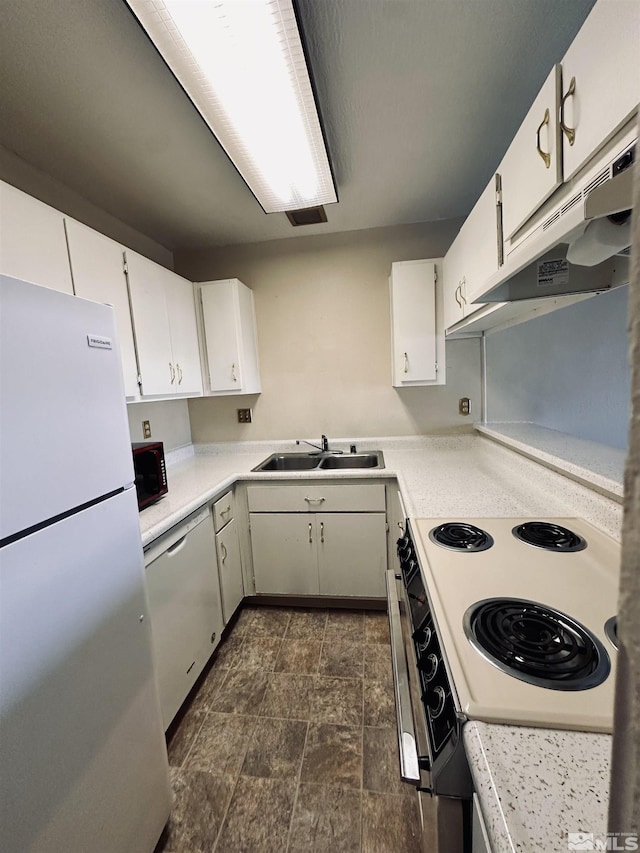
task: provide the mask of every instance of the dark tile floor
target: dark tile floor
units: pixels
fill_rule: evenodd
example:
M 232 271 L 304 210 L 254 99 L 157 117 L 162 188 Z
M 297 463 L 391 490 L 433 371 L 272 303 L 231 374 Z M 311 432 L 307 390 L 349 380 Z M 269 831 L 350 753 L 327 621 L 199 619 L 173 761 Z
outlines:
M 399 781 L 395 714 L 387 617 L 385 613 L 262 607 L 246 607 L 217 651 L 213 665 L 170 738 L 169 755 L 175 799 L 174 810 L 155 853 L 355 853 L 419 853 L 419 836 L 420 820 L 415 792 Z

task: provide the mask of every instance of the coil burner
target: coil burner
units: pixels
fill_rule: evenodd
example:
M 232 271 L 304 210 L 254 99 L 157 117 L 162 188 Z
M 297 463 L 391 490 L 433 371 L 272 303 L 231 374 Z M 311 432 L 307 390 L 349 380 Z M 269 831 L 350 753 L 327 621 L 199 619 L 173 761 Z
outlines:
M 432 529 L 429 533 L 429 538 L 435 543 L 445 548 L 458 551 L 459 550 L 474 552 L 484 551 L 492 547 L 494 541 L 491 535 L 480 528 L 468 523 L 452 522 L 446 522 Z
M 518 539 L 530 545 L 550 551 L 561 552 L 575 552 L 583 550 L 588 546 L 586 540 L 569 529 L 550 522 L 540 521 L 531 521 L 515 526 L 512 531 L 513 535 Z
M 578 691 L 595 687 L 606 679 L 610 670 L 609 658 L 603 644 L 582 625 L 560 611 L 535 602 L 512 598 L 492 598 L 475 603 L 465 612 L 463 622 L 465 634 L 471 643 L 485 658 L 502 671 L 528 683 L 556 690 Z

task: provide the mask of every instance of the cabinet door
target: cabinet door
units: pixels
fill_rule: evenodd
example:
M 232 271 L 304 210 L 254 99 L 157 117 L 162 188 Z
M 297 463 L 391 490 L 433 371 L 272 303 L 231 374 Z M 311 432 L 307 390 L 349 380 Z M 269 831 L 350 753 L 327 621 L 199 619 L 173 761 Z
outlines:
M 238 533 L 236 527 L 236 521 L 232 519 L 223 529 L 216 534 L 216 544 L 224 620 L 226 625 L 242 600 L 244 593 L 241 559 Z
M 172 545 L 146 568 L 147 587 L 152 625 L 152 633 L 162 714 L 166 729 L 184 701 L 219 640 L 223 626 L 223 622 L 217 569 L 215 565 L 213 523 L 209 513 L 204 520 Z
M 224 280 L 201 285 L 201 296 L 206 344 L 210 391 L 214 392 L 242 390 L 242 374 L 240 360 L 237 293 L 237 280 Z
M 316 520 L 314 514 L 294 514 L 276 513 L 260 514 L 250 513 L 250 528 L 256 593 L 290 594 L 297 595 L 317 595 L 319 591 L 317 547 L 316 542 Z
M 464 304 L 461 298 L 462 274 L 464 251 L 464 236 L 462 228 L 444 258 L 443 265 L 444 319 L 445 330 L 449 328 L 464 318 Z
M 598 0 L 567 52 L 562 63 L 562 86 L 564 103 L 560 113 L 568 132 L 563 134 L 564 178 L 568 181 L 606 141 L 631 117 L 638 107 L 640 4 L 637 0 Z M 570 130 L 576 132 L 572 143 Z
M 175 274 L 164 270 L 165 290 L 171 337 L 172 361 L 175 368 L 175 391 L 179 394 L 202 395 L 202 382 L 194 297 L 192 283 Z
M 386 521 L 384 513 L 346 513 L 340 514 L 325 513 L 317 515 L 316 528 L 318 542 L 320 595 L 385 597 L 386 592 L 385 584 L 386 556 Z
M 435 380 L 437 376 L 435 288 L 435 264 L 423 261 L 393 262 L 390 283 L 391 297 L 393 385 L 397 387 Z
M 503 226 L 505 239 L 509 238 L 535 213 L 538 208 L 562 182 L 562 166 L 560 130 L 556 109 L 560 99 L 560 65 L 555 65 L 517 132 L 498 170 L 502 177 L 503 199 Z
M 482 294 L 487 279 L 498 270 L 498 231 L 496 193 L 496 179 L 493 175 L 490 181 L 463 225 L 460 233 L 462 245 L 462 282 L 461 293 L 465 317 L 482 307 L 480 303 L 473 304 L 473 299 Z
M 165 283 L 167 270 L 138 254 L 127 250 L 125 254 L 128 268 L 128 281 L 135 337 L 142 384 L 142 394 L 146 396 L 160 395 L 167 396 L 174 394 L 176 373 L 172 355 L 169 319 L 165 294 Z
M 71 219 L 66 218 L 65 223 L 74 287 L 76 295 L 96 302 L 108 303 L 114 307 L 116 317 L 126 396 L 135 396 L 139 394 L 137 379 L 137 366 L 129 301 L 123 263 L 123 247 L 105 236 Z
M 71 294 L 73 290 L 69 260 L 64 229 L 64 218 L 61 213 L 4 182 L 0 182 L 0 273 Z

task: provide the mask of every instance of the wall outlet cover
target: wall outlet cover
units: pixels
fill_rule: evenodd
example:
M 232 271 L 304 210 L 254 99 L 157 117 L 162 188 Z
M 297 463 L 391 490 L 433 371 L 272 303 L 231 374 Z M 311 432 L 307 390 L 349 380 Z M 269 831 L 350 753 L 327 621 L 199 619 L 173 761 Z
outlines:
M 252 410 L 249 408 L 245 409 L 237 409 L 238 419 L 239 423 L 252 423 Z
M 146 439 L 151 438 L 151 429 L 149 420 L 143 420 L 142 422 L 143 434 L 143 438 Z

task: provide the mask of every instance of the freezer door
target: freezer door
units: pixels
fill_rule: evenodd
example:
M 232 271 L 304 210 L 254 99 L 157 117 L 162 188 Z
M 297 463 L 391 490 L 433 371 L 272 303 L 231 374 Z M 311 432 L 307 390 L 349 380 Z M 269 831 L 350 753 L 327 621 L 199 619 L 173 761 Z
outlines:
M 154 671 L 135 489 L 131 489 L 0 549 L 0 850 L 36 853 L 151 853 L 171 810 L 168 764 Z
M 0 278 L 0 488 L 0 539 L 22 531 L 134 481 L 127 415 L 114 312 L 110 307 L 4 276 Z

